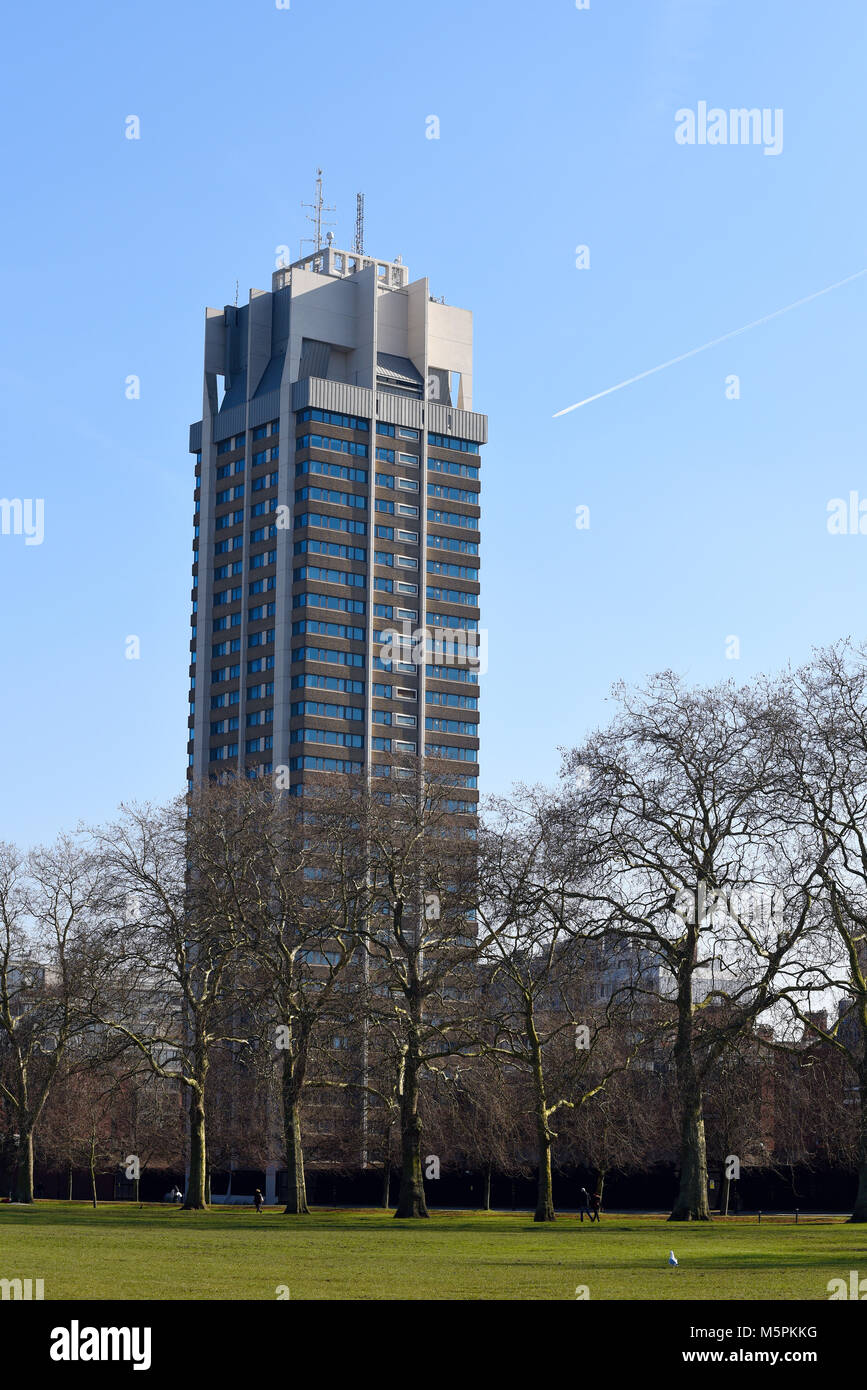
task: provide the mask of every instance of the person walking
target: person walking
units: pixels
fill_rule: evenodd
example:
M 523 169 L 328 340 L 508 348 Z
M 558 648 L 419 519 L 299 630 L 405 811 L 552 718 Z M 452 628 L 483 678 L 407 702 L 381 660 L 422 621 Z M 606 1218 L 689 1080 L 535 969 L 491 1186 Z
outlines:
M 586 1188 L 582 1186 L 579 1193 L 579 1211 L 581 1223 L 583 1223 L 585 1213 L 592 1218 L 589 1193 Z
M 602 1198 L 601 1193 L 595 1193 L 591 1199 L 591 1203 L 590 1222 L 595 1221 L 600 1224 L 600 1213 Z
M 254 1203 L 257 1214 L 261 1214 L 263 1208 L 264 1200 L 261 1190 L 257 1188 L 254 1193 Z

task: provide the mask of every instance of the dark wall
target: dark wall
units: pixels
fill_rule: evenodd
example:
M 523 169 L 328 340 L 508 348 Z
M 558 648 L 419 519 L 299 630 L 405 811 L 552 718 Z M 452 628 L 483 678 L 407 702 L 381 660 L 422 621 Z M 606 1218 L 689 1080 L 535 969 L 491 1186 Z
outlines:
M 729 1209 L 733 1215 L 739 1211 L 823 1211 L 844 1213 L 853 1206 L 857 1185 L 856 1175 L 834 1171 L 811 1172 L 797 1168 L 784 1174 L 748 1170 L 732 1187 Z M 677 1190 L 677 1171 L 671 1167 L 662 1167 L 642 1174 L 609 1174 L 604 1183 L 603 1210 L 666 1211 L 672 1206 Z M 310 1169 L 307 1174 L 309 1202 L 318 1206 L 382 1206 L 383 1178 L 381 1171 L 349 1174 Z M 426 1197 L 429 1207 L 481 1208 L 485 1184 L 481 1173 L 443 1173 L 438 1180 L 425 1180 Z M 515 1178 L 494 1174 L 491 1183 L 491 1206 L 499 1210 L 524 1210 L 535 1207 L 536 1187 L 534 1177 Z M 577 1171 L 554 1176 L 554 1204 L 562 1210 L 578 1209 L 582 1185 L 594 1192 L 596 1173 Z M 142 1202 L 159 1202 L 176 1183 L 183 1190 L 184 1174 L 180 1171 L 143 1171 L 138 1194 Z M 63 1200 L 68 1196 L 67 1175 L 36 1168 L 36 1197 Z M 97 1194 L 100 1201 L 134 1200 L 132 1184 L 118 1182 L 112 1173 L 97 1176 Z M 251 1197 L 256 1187 L 265 1192 L 265 1171 L 245 1170 L 233 1174 L 232 1193 Z M 76 1170 L 73 1175 L 73 1200 L 90 1200 L 90 1180 L 88 1172 Z M 212 1172 L 212 1196 L 224 1195 L 228 1187 L 228 1173 Z M 277 1200 L 286 1201 L 286 1173 L 278 1172 Z M 394 1206 L 399 1186 L 399 1174 L 395 1169 L 391 1175 L 390 1198 Z M 720 1175 L 714 1174 L 716 1186 L 709 1196 L 712 1210 L 719 1204 Z

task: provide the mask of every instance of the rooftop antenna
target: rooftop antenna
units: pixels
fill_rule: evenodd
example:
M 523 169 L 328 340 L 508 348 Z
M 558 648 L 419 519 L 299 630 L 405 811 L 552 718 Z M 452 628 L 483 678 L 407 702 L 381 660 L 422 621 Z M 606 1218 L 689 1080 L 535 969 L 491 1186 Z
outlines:
M 354 253 L 358 255 L 364 255 L 363 243 L 364 239 L 364 193 L 358 192 L 356 200 L 357 204 L 356 227 L 355 234 Z
M 308 221 L 314 224 L 315 230 L 315 238 L 305 238 L 301 240 L 302 256 L 304 244 L 310 241 L 315 241 L 315 250 L 319 251 L 322 247 L 322 239 L 323 228 L 336 225 L 323 220 L 323 213 L 335 211 L 335 207 L 324 205 L 323 188 L 323 170 L 318 167 L 316 182 L 316 197 L 315 202 L 308 204 L 302 202 L 301 206 L 311 208 L 314 213 L 306 215 Z
M 239 290 L 239 282 L 236 278 L 235 296 L 234 305 L 237 309 L 238 306 Z

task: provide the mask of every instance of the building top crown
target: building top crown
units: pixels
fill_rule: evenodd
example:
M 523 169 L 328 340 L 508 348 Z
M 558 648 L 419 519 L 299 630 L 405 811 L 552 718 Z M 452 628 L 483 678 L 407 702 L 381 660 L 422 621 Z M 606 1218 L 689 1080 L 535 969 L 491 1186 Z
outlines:
M 353 251 L 342 250 L 329 244 L 285 266 L 279 267 L 272 276 L 272 290 L 282 289 L 290 283 L 292 269 L 302 269 L 336 278 L 347 278 L 369 267 L 375 267 L 377 283 L 387 289 L 403 289 L 409 282 L 409 271 L 400 258 L 391 261 L 383 260 Z

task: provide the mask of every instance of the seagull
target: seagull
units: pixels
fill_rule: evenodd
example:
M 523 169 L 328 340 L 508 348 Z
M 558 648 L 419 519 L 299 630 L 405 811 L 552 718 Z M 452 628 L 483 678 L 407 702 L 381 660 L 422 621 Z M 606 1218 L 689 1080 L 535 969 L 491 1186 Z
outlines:
M 674 1254 L 672 1249 L 669 1254 L 668 1263 L 670 1267 L 674 1268 L 678 1266 L 678 1261 Z

